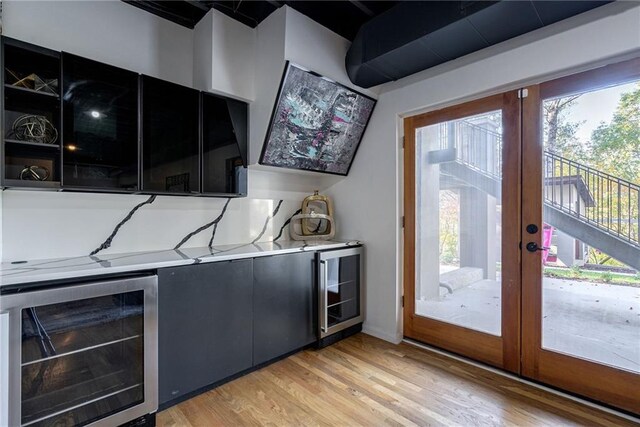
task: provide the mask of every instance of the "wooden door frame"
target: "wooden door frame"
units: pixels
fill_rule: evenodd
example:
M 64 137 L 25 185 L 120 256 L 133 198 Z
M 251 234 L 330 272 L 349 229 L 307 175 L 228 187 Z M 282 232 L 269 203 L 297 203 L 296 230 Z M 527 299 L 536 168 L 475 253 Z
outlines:
M 520 239 L 520 208 L 521 144 L 521 118 L 517 91 L 510 91 L 431 112 L 404 118 L 405 149 L 404 154 L 404 215 L 405 219 L 404 238 L 403 282 L 404 294 L 404 335 L 483 362 L 516 373 L 520 371 L 520 329 L 521 301 L 520 288 L 520 252 L 518 247 Z M 415 137 L 416 129 L 434 124 L 495 110 L 502 110 L 503 134 L 503 165 L 509 165 L 503 170 L 502 185 L 502 232 L 503 236 L 502 255 L 502 333 L 500 337 L 421 316 L 415 315 L 415 257 L 416 235 L 415 194 L 416 190 L 415 175 Z
M 522 294 L 523 302 L 522 321 L 522 375 L 640 415 L 640 395 L 638 391 L 640 375 L 548 350 L 542 349 L 542 286 L 543 282 L 541 252 L 533 253 L 522 251 Z M 527 160 L 523 163 L 522 178 L 522 224 L 537 224 L 542 231 L 543 213 L 543 180 L 542 101 L 545 99 L 599 89 L 640 79 L 640 58 L 630 60 L 558 79 L 527 88 L 528 96 L 523 99 L 523 157 Z M 542 232 L 532 237 L 522 228 L 522 243 L 533 241 L 542 246 Z

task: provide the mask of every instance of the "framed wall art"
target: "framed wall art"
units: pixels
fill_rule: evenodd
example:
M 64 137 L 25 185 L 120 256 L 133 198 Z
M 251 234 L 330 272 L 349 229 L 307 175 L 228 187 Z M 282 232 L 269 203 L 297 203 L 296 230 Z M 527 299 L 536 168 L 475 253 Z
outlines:
M 264 165 L 342 175 L 347 175 L 376 103 L 374 99 L 297 65 L 287 62 L 263 147 L 259 163 Z

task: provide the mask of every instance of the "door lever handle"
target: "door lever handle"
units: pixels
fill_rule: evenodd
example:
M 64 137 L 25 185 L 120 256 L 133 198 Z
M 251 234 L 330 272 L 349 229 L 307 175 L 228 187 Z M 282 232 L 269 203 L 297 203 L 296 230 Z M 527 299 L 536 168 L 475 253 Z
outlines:
M 533 253 L 537 251 L 542 251 L 549 250 L 552 248 L 548 247 L 542 247 L 538 246 L 538 244 L 534 242 L 529 242 L 528 244 L 527 242 L 526 248 L 528 251 Z

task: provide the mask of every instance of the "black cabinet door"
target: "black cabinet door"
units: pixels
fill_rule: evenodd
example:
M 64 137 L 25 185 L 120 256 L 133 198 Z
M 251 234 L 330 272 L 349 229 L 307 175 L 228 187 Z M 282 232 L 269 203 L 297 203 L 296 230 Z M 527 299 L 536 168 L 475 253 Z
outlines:
M 143 75 L 142 82 L 143 179 L 142 184 L 143 190 L 158 193 L 196 193 L 200 191 L 200 167 L 199 128 L 200 96 L 199 91 Z
M 316 340 L 316 314 L 314 272 L 314 253 L 298 253 L 259 258 L 254 259 L 254 335 L 253 364 L 257 365 L 310 344 Z
M 64 133 L 63 160 L 63 186 L 69 187 L 138 190 L 138 74 L 70 54 L 63 53 L 63 129 Z
M 221 193 L 235 195 L 247 195 L 247 115 L 248 105 L 243 102 L 210 94 L 203 93 L 202 107 L 203 111 L 202 121 L 203 131 L 203 193 Z
M 159 281 L 159 401 L 161 405 L 179 397 L 221 380 L 252 366 L 252 259 L 162 269 L 158 271 Z

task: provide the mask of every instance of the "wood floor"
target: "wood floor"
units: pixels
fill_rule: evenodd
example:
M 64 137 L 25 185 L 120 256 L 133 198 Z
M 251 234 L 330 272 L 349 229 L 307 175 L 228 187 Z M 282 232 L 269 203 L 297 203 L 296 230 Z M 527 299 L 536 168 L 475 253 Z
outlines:
M 557 426 L 564 425 L 609 426 L 627 426 L 638 425 L 490 372 L 406 344 L 394 345 L 363 334 L 359 334 L 325 349 L 304 351 L 170 408 L 158 414 L 157 423 L 159 427 L 188 426 L 250 426 L 259 425 L 292 426 L 486 426 Z

